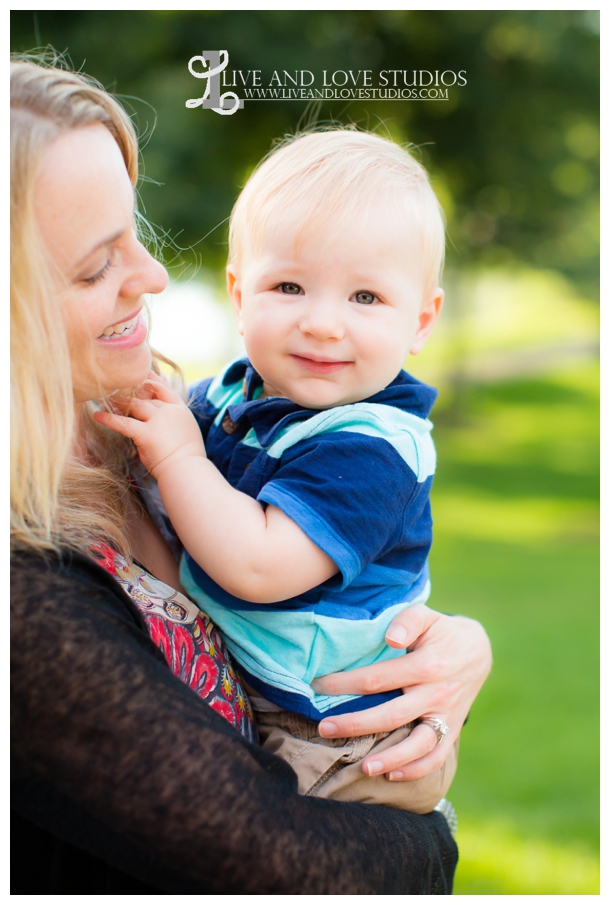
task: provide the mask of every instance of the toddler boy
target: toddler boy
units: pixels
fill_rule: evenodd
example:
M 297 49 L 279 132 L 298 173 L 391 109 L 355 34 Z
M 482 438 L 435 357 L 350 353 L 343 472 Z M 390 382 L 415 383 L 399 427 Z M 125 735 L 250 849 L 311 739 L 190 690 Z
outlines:
M 398 611 L 429 598 L 428 555 L 432 524 L 428 497 L 436 462 L 428 414 L 437 393 L 401 370 L 408 355 L 420 352 L 439 315 L 444 294 L 438 286 L 444 253 L 443 216 L 424 169 L 404 149 L 378 136 L 346 129 L 305 134 L 274 150 L 247 181 L 231 217 L 228 286 L 248 356 L 196 387 L 190 405 L 200 429 L 179 399 L 159 382 L 153 382 L 153 399 L 136 401 L 130 412 L 142 424 L 121 429 L 135 439 L 143 462 L 157 479 L 167 511 L 185 547 L 181 573 L 183 588 L 219 626 L 250 687 L 263 741 L 295 768 L 303 794 L 382 803 L 420 812 L 430 811 L 446 793 L 457 764 L 454 750 L 442 769 L 418 781 L 395 783 L 362 773 L 362 758 L 406 738 L 413 727 L 352 740 L 320 738 L 316 725 L 324 716 L 369 708 L 401 693 L 332 697 L 315 693 L 311 683 L 319 676 L 404 654 L 387 646 L 383 637 Z

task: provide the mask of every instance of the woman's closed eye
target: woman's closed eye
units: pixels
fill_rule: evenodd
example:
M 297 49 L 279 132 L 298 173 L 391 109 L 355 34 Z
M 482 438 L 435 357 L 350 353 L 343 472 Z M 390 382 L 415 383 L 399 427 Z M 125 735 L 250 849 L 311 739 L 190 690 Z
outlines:
M 290 295 L 295 295 L 302 294 L 303 290 L 301 286 L 295 283 L 291 282 L 283 282 L 277 287 L 282 293 Z
M 364 305 L 371 305 L 378 301 L 378 297 L 374 294 L 368 291 L 357 291 L 352 298 L 359 304 Z
M 82 282 L 88 285 L 93 285 L 104 279 L 108 274 L 109 270 L 116 264 L 120 254 L 120 252 L 116 245 L 116 237 L 113 243 L 108 245 L 106 251 L 106 259 L 102 266 L 95 272 L 90 275 L 86 275 L 89 268 L 84 269 L 77 278 L 78 282 Z M 94 264 L 98 262 L 101 258 L 97 258 Z
M 92 285 L 103 279 L 107 276 L 109 270 L 112 266 L 112 262 L 109 258 L 105 263 L 101 269 L 94 274 L 88 277 L 82 279 L 82 281 L 88 285 Z

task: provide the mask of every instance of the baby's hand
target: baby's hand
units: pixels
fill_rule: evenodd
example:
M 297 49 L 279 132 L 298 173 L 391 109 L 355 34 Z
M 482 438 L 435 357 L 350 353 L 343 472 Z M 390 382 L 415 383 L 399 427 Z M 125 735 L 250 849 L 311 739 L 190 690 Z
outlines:
M 154 373 L 150 372 L 141 394 L 144 398 L 136 398 L 113 400 L 113 405 L 125 414 L 97 412 L 93 415 L 97 421 L 133 440 L 137 447 L 142 464 L 157 479 L 165 469 L 188 457 L 205 457 L 205 449 L 199 428 L 193 415 L 181 398 Z

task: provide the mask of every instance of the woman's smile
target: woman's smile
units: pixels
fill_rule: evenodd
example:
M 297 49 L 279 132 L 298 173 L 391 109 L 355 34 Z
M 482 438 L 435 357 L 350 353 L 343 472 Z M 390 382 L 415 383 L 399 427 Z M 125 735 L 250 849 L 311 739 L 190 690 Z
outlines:
M 142 308 L 140 311 L 129 319 L 116 323 L 104 329 L 102 333 L 97 337 L 97 341 L 107 344 L 110 343 L 114 346 L 118 345 L 124 347 L 134 347 L 145 341 L 147 334 L 147 326 L 142 313 Z

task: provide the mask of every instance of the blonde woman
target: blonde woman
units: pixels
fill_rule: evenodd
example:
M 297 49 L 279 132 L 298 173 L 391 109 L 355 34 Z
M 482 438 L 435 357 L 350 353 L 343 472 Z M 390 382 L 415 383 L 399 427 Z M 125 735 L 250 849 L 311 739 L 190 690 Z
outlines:
M 12 64 L 12 469 L 13 873 L 14 894 L 448 894 L 457 853 L 441 814 L 418 816 L 391 809 L 298 797 L 292 770 L 256 743 L 256 731 L 245 693 L 212 624 L 180 591 L 176 560 L 179 551 L 155 489 L 138 468 L 132 449 L 96 426 L 91 412 L 116 392 L 139 386 L 153 361 L 143 315 L 143 294 L 161 292 L 168 277 L 137 238 L 133 191 L 137 178 L 137 143 L 127 114 L 107 93 L 80 75 L 22 60 Z M 489 644 L 481 627 L 469 619 L 443 617 L 422 606 L 405 612 L 389 631 L 414 651 L 408 657 L 323 680 L 329 694 L 403 688 L 407 693 L 380 708 L 335 718 L 337 736 L 390 730 L 428 712 L 442 713 L 452 727 L 460 727 L 490 667 Z M 442 744 L 430 751 L 405 744 L 384 751 L 385 768 L 408 779 L 436 770 L 446 756 Z

